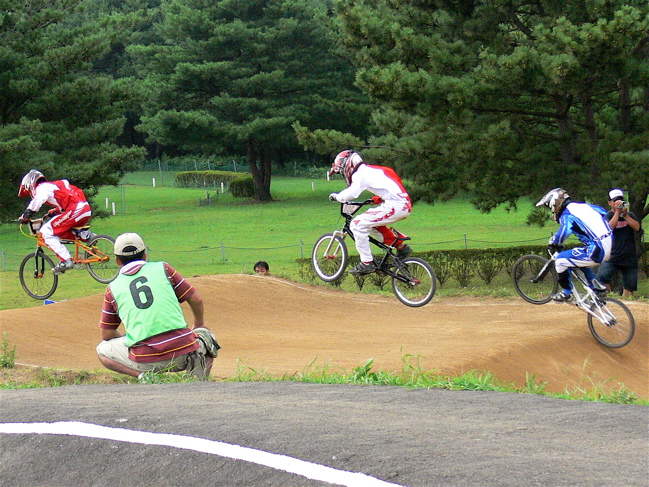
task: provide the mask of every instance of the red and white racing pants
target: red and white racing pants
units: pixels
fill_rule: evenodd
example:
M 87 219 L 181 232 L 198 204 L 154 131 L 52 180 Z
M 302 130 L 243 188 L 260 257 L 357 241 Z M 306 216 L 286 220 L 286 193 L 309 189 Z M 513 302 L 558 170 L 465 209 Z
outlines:
M 381 228 L 404 219 L 410 215 L 412 208 L 410 201 L 406 200 L 401 200 L 397 201 L 385 201 L 380 205 L 374 208 L 368 210 L 352 220 L 350 227 L 355 239 L 355 244 L 362 262 L 371 262 L 373 258 L 370 248 L 369 236 L 370 234 L 378 240 L 383 242 L 383 234 L 381 230 L 386 230 Z
M 61 214 L 56 216 L 44 224 L 40 230 L 45 242 L 57 255 L 62 261 L 70 259 L 71 255 L 66 246 L 61 243 L 60 239 L 72 239 L 76 237 L 72 231 L 73 228 L 85 226 L 91 218 L 91 210 L 90 205 L 86 202 L 79 202 L 71 209 Z

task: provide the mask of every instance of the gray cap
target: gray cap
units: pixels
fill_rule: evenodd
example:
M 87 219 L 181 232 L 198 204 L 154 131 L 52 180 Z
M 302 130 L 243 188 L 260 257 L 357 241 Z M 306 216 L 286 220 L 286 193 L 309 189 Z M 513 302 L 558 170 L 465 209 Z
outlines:
M 145 245 L 141 237 L 136 233 L 126 233 L 119 235 L 115 241 L 114 248 L 114 254 L 122 256 L 132 256 L 138 254 L 146 249 Z

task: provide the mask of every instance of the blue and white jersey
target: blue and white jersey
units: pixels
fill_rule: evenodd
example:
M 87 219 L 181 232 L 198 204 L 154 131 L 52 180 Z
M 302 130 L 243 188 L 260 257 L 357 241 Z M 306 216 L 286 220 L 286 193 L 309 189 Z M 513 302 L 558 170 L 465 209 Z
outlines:
M 605 217 L 607 211 L 600 207 L 583 203 L 571 202 L 565 208 L 560 218 L 560 228 L 554 236 L 551 243 L 562 244 L 572 233 L 579 239 L 581 243 L 588 247 L 597 248 L 601 251 L 602 260 L 607 260 L 610 255 L 610 251 L 612 244 L 612 231 Z M 597 262 L 601 259 L 595 259 Z

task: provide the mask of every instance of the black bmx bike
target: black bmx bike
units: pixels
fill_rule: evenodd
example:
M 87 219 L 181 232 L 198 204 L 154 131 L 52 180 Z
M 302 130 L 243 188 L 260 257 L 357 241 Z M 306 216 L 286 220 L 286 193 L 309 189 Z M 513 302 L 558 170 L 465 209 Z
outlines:
M 597 341 L 603 345 L 612 348 L 619 348 L 625 346 L 632 340 L 635 330 L 635 321 L 631 312 L 625 304 L 617 299 L 601 296 L 590 287 L 582 270 L 578 268 L 572 268 L 572 274 L 581 286 L 572 285 L 573 298 L 570 302 L 586 313 L 589 330 Z M 539 305 L 551 302 L 551 296 L 559 290 L 558 278 L 554 265 L 558 252 L 554 252 L 549 259 L 533 254 L 523 256 L 516 261 L 512 268 L 512 276 L 515 289 L 522 298 L 530 303 Z
M 398 258 L 395 247 L 390 247 L 370 236 L 370 242 L 383 251 L 383 256 L 379 258 L 375 257 L 374 262 L 377 272 L 391 277 L 392 291 L 400 302 L 411 307 L 420 307 L 430 302 L 436 292 L 436 278 L 433 270 L 427 262 L 419 258 L 414 257 Z M 364 206 L 372 204 L 373 200 L 369 199 L 361 202 L 350 202 L 341 204 L 341 215 L 346 219 L 343 228 L 322 236 L 317 240 L 312 253 L 312 264 L 318 277 L 325 282 L 333 282 L 340 278 L 347 268 L 349 261 L 349 255 L 345 240 L 347 236 L 354 240 L 350 225 L 353 216 Z M 406 237 L 397 239 L 397 242 L 410 239 Z

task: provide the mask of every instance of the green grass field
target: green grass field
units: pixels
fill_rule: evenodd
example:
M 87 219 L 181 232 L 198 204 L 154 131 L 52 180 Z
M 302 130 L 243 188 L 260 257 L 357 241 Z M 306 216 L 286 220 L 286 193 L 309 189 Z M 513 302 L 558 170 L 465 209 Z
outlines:
M 328 193 L 344 189 L 343 180 L 273 178 L 271 189 L 275 201 L 261 204 L 223 194 L 215 195 L 217 188 L 208 188 L 214 204 L 210 206 L 199 206 L 199 200 L 206 200 L 206 189 L 173 188 L 173 173 L 141 172 L 127 175 L 124 185 L 102 189 L 95 201 L 95 208 L 111 211 L 114 203 L 116 214 L 104 219 L 95 218 L 92 222 L 93 232 L 114 236 L 126 232 L 139 232 L 149 247 L 149 260 L 167 260 L 186 276 L 215 274 L 252 273 L 253 264 L 260 259 L 269 262 L 272 274 L 291 279 L 299 279 L 297 259 L 310 256 L 313 245 L 319 236 L 343 227 L 338 205 L 327 200 Z M 554 229 L 554 224 L 542 228 L 526 226 L 525 220 L 532 203 L 524 204 L 519 211 L 506 212 L 503 208 L 486 215 L 474 209 L 468 198 L 458 198 L 450 202 L 433 205 L 416 203 L 411 217 L 395 226 L 412 237 L 411 247 L 416 250 L 502 247 L 545 243 Z M 17 270 L 23 257 L 35 248 L 34 241 L 22 236 L 16 225 L 4 224 L 0 226 L 0 249 L 2 260 L 0 307 L 6 309 L 31 306 L 41 304 L 25 295 L 19 283 Z M 52 299 L 63 300 L 102 292 L 106 285 L 95 282 L 85 270 L 66 273 L 59 281 L 59 287 Z M 494 286 L 503 288 L 502 292 L 512 292 L 508 283 L 495 282 Z

